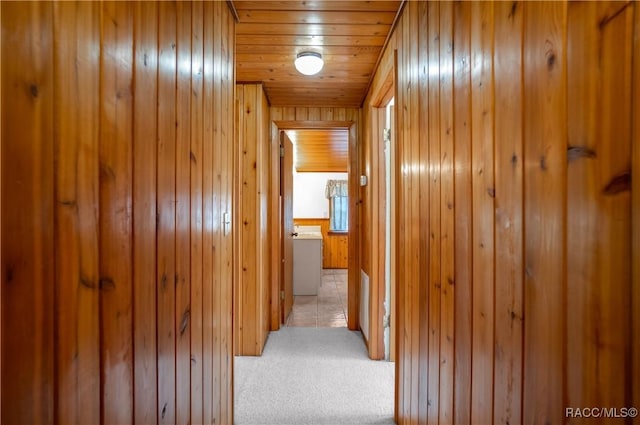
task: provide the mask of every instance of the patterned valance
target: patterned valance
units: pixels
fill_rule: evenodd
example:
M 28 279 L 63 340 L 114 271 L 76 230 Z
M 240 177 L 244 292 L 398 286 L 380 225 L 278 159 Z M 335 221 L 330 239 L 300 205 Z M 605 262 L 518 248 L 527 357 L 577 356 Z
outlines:
M 328 180 L 325 191 L 325 195 L 327 199 L 338 197 L 348 197 L 348 180 Z

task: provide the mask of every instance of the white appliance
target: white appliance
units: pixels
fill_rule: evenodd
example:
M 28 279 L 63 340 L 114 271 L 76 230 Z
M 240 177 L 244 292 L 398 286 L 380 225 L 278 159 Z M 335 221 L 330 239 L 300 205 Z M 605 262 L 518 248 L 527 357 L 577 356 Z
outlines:
M 322 235 L 320 226 L 295 226 L 293 241 L 293 296 L 308 295 L 317 295 L 322 276 Z

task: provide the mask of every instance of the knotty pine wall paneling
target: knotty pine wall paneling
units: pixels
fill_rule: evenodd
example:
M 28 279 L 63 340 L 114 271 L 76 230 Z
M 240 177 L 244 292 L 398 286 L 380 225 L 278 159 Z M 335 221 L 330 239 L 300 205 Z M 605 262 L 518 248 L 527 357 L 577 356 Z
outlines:
M 632 170 L 638 165 L 638 50 L 640 29 L 638 4 L 633 2 L 407 2 L 385 52 L 364 105 L 363 125 L 372 125 L 373 97 L 384 85 L 396 55 L 397 153 L 397 263 L 397 423 L 515 424 L 586 423 L 591 419 L 565 417 L 565 407 L 636 405 L 638 398 L 638 290 L 638 197 Z M 365 129 L 360 152 L 366 170 L 375 139 Z M 602 423 L 637 423 L 639 419 L 609 418 Z M 362 235 L 362 253 L 372 249 Z
M 233 177 L 236 173 L 234 166 L 234 151 L 232 147 L 236 145 L 235 135 L 233 128 L 235 105 L 235 21 L 227 5 L 221 2 L 214 2 L 214 19 L 221 24 L 214 26 L 215 31 L 213 41 L 214 68 L 212 89 L 217 100 L 214 106 L 214 140 L 220 140 L 215 147 L 221 151 L 218 156 L 220 163 L 214 170 L 220 170 L 214 177 L 221 181 L 217 191 L 219 202 L 214 199 L 213 206 L 220 216 L 228 212 L 230 218 L 236 207 L 233 197 Z M 213 222 L 214 228 L 224 222 L 220 229 L 226 243 L 219 243 L 219 249 L 214 249 L 218 263 L 217 269 L 223 272 L 213 274 L 214 278 L 219 277 L 221 283 L 215 286 L 219 291 L 219 297 L 214 296 L 214 307 L 218 313 L 219 323 L 218 328 L 224 330 L 220 335 L 219 348 L 219 368 L 221 372 L 219 385 L 213 387 L 214 403 L 219 399 L 215 394 L 219 394 L 220 402 L 219 413 L 214 410 L 212 420 L 219 418 L 230 423 L 233 417 L 233 390 L 226 390 L 226 385 L 233 384 L 233 359 L 231 355 L 233 348 L 233 290 L 232 247 L 230 235 L 237 231 L 230 222 L 224 218 Z M 217 335 L 214 331 L 214 344 Z M 219 65 L 220 71 L 216 73 Z M 214 161 L 214 166 L 219 164 Z M 214 373 L 214 379 L 218 377 Z
M 270 231 L 268 219 L 270 173 L 269 107 L 261 84 L 237 84 L 236 91 L 238 106 L 237 111 L 238 171 L 239 226 L 241 230 L 238 236 L 239 254 L 236 286 L 235 313 L 235 327 L 236 355 L 261 355 L 269 331 L 271 295 L 270 288 Z
M 99 157 L 100 161 L 99 189 L 99 230 L 100 316 L 100 339 L 106 355 L 101 356 L 101 368 L 102 420 L 106 423 L 126 423 L 133 418 L 133 347 L 131 335 L 132 325 L 132 228 L 131 208 L 132 204 L 132 132 L 133 100 L 131 83 L 133 70 L 133 11 L 131 3 L 104 3 L 101 16 L 109 23 L 102 26 L 101 82 L 99 95 L 101 100 Z
M 156 423 L 158 415 L 156 400 L 157 394 L 158 378 L 156 372 L 158 361 L 155 355 L 157 345 L 156 290 L 156 251 L 158 236 L 156 231 L 158 166 L 158 135 L 159 131 L 157 110 L 158 98 L 158 80 L 157 76 L 158 60 L 158 19 L 147 20 L 146 16 L 158 16 L 158 4 L 146 2 L 135 4 L 134 26 L 138 29 L 138 35 L 134 41 L 134 51 L 138 52 L 134 59 L 134 78 L 137 82 L 134 89 L 133 148 L 133 169 L 135 170 L 133 184 L 133 203 L 140 206 L 134 210 L 133 231 L 134 294 L 133 317 L 135 354 L 134 359 L 134 396 L 136 407 L 134 414 L 134 423 Z
M 61 89 L 56 91 L 55 103 L 68 105 L 67 114 L 57 114 L 57 156 L 58 160 L 56 184 L 57 198 L 64 201 L 56 203 L 56 216 L 58 231 L 56 237 L 56 252 L 65 252 L 64 256 L 56 256 L 56 298 L 68 300 L 67 308 L 59 310 L 58 327 L 58 352 L 56 367 L 69 372 L 60 376 L 59 391 L 64 394 L 78 393 L 78 397 L 62 397 L 57 405 L 59 416 L 76 418 L 78 422 L 97 423 L 100 419 L 100 382 L 90 378 L 100 374 L 99 307 L 98 292 L 86 286 L 77 287 L 77 274 L 79 270 L 86 282 L 98 282 L 99 249 L 98 218 L 94 208 L 97 201 L 99 174 L 99 97 L 86 97 L 77 87 L 83 87 L 90 92 L 98 92 L 99 76 L 91 72 L 91 64 L 96 58 L 90 43 L 78 45 L 75 39 L 79 37 L 97 43 L 99 39 L 99 8 L 89 4 L 79 4 L 75 7 L 53 8 L 54 20 L 73 23 L 74 31 L 54 33 L 54 48 L 61 53 L 54 58 L 55 84 Z M 82 236 L 82 228 L 92 229 Z
M 628 41 L 633 33 L 633 9 L 616 3 L 599 3 L 585 7 L 568 7 L 569 25 L 585 20 L 590 21 L 601 19 L 601 26 L 580 27 L 580 32 L 568 34 L 568 74 L 578 74 L 577 69 L 584 67 L 576 80 L 568 80 L 569 100 L 568 197 L 567 224 L 569 228 L 567 266 L 568 270 L 582 270 L 581 274 L 569 274 L 567 284 L 567 335 L 576 352 L 571 358 L 576 367 L 569 369 L 570 405 L 580 405 L 593 402 L 615 405 L 627 402 L 630 395 L 620 383 L 625 381 L 635 353 L 628 351 L 631 313 L 631 272 L 631 192 L 624 185 L 612 191 L 612 182 L 631 172 L 632 134 L 631 125 L 632 48 Z M 571 332 L 571 324 L 581 320 L 588 329 L 608 329 L 599 335 Z M 590 60 L 601 61 L 599 67 L 585 65 Z M 580 44 L 579 37 L 589 42 Z M 602 345 L 592 346 L 594 340 Z
M 2 423 L 41 423 L 52 422 L 54 418 L 54 313 L 54 287 L 48 283 L 55 280 L 54 233 L 54 147 L 51 141 L 54 129 L 53 115 L 54 93 L 53 57 L 50 53 L 53 49 L 53 8 L 51 3 L 2 4 L 2 10 L 2 179 L 2 337 Z M 85 340 L 85 355 L 91 355 L 91 346 L 97 342 Z M 89 296 L 85 303 L 97 307 L 97 302 Z
M 232 257 L 230 229 L 222 230 L 222 212 L 231 211 L 234 91 L 234 20 L 225 3 L 105 2 L 21 3 L 2 3 L 2 165 L 2 286 L 1 419 L 3 423 L 81 424 L 172 423 L 232 422 L 232 358 L 231 343 Z

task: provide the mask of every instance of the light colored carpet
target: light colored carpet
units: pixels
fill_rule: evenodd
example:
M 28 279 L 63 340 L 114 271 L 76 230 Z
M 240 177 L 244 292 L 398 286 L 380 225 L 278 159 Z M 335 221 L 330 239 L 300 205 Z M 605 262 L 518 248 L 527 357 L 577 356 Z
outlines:
M 235 357 L 235 425 L 331 424 L 336 425 L 393 424 L 394 374 L 394 363 L 369 360 L 361 334 L 344 328 L 304 328 L 286 327 L 270 334 L 263 355 L 259 357 Z

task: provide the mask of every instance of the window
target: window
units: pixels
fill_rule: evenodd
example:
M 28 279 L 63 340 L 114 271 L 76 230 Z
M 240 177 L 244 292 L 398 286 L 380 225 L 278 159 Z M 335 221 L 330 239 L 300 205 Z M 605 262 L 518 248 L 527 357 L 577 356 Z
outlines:
M 330 205 L 330 231 L 345 232 L 348 230 L 348 180 L 328 180 L 325 193 Z

